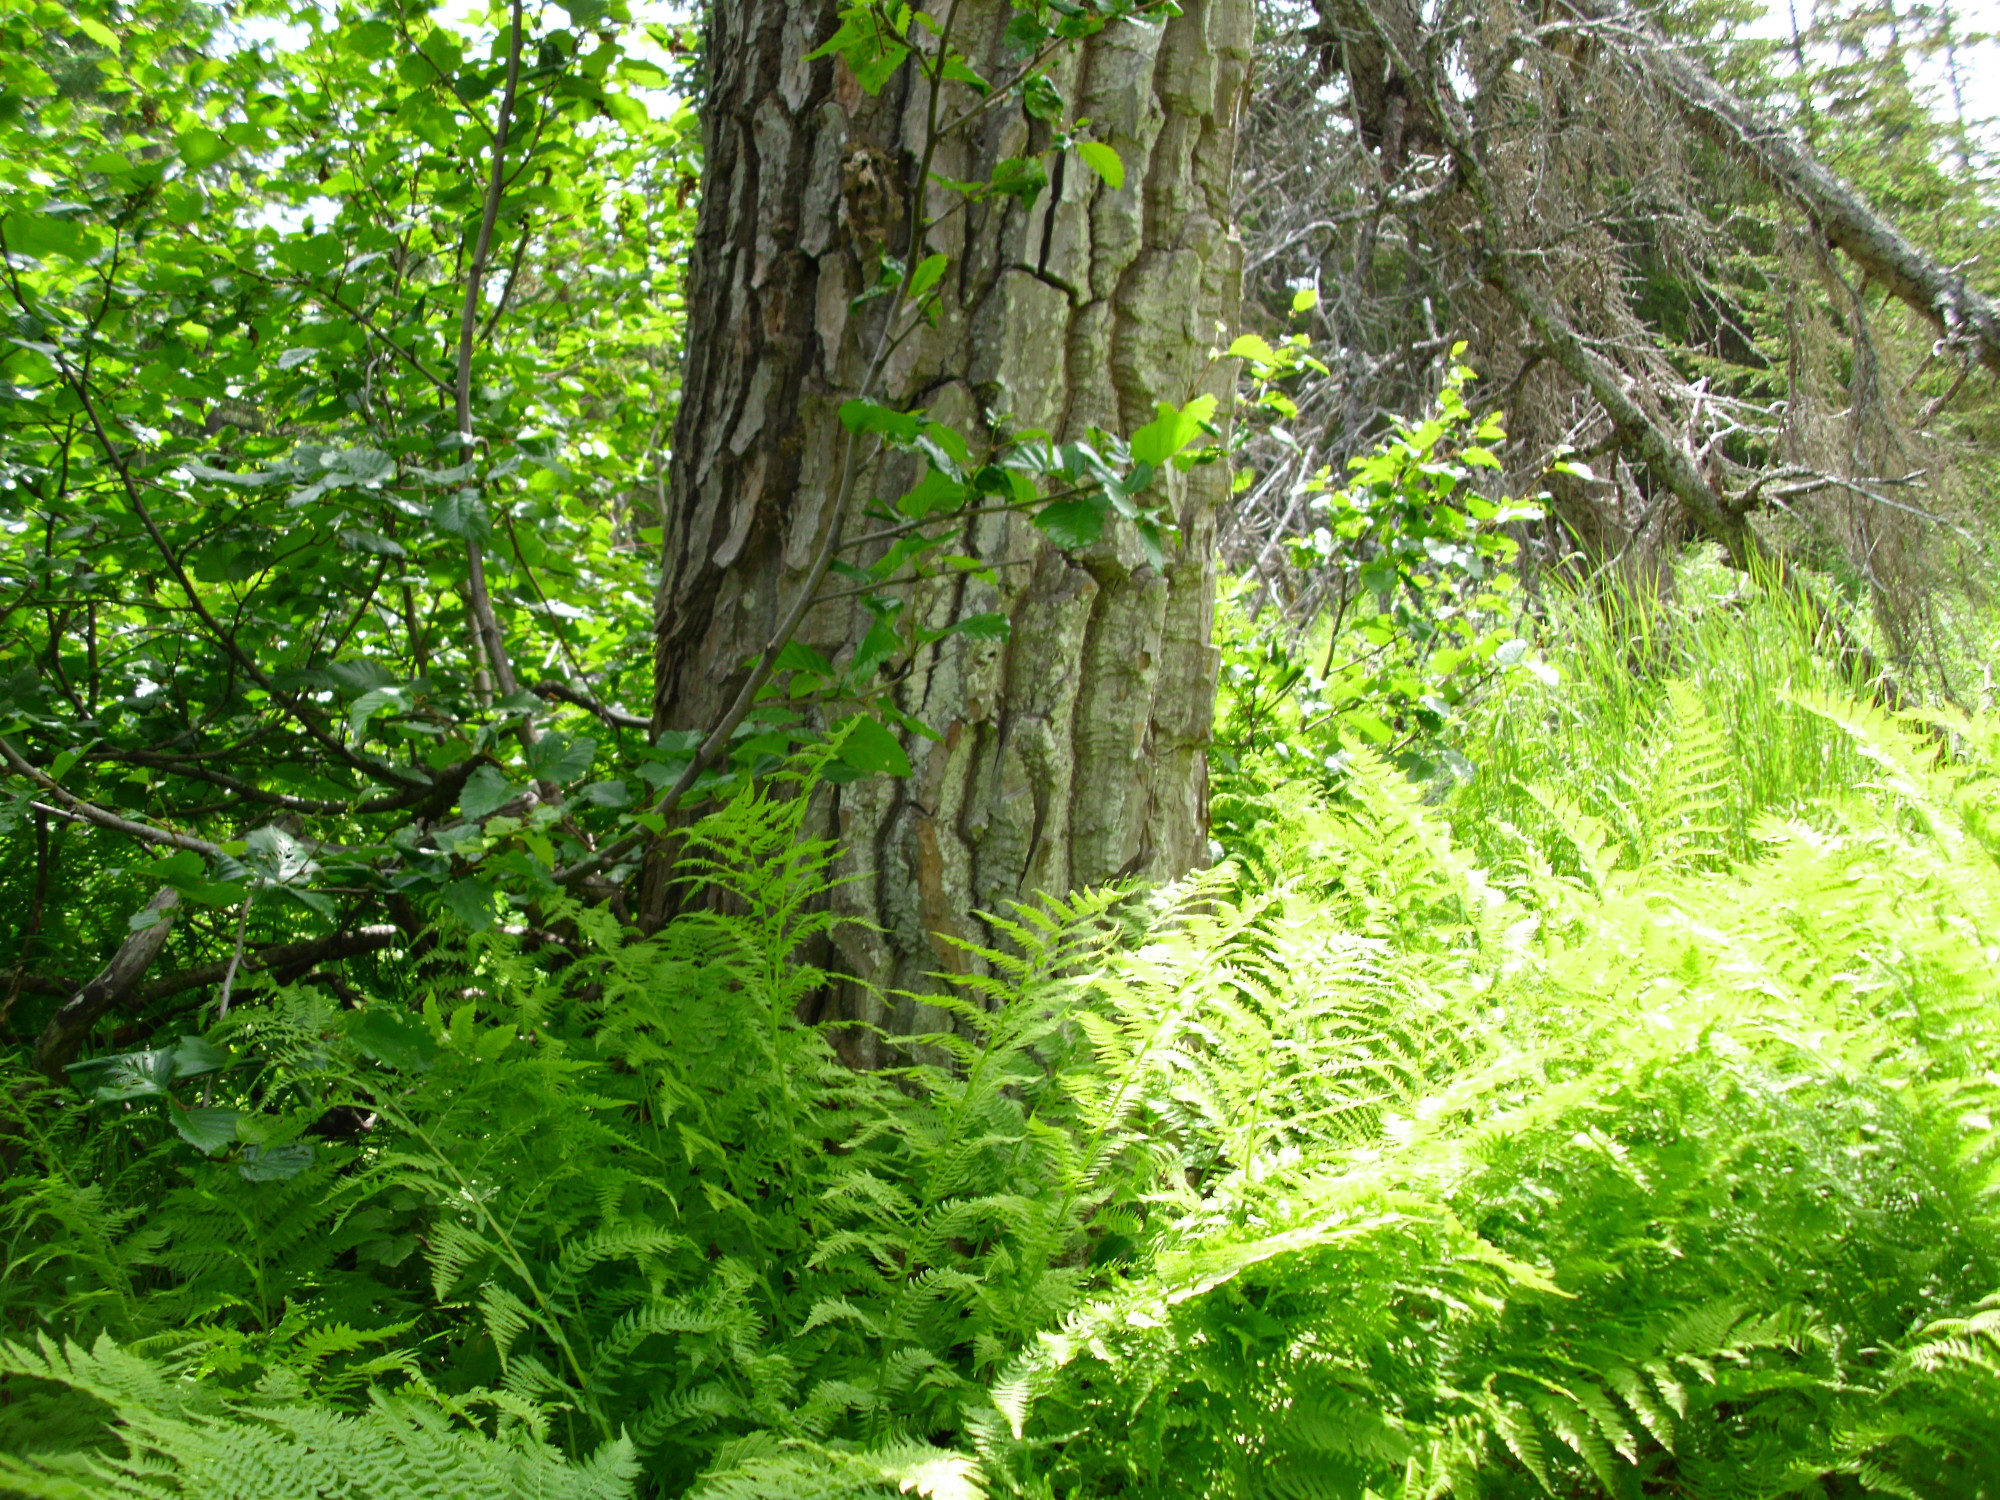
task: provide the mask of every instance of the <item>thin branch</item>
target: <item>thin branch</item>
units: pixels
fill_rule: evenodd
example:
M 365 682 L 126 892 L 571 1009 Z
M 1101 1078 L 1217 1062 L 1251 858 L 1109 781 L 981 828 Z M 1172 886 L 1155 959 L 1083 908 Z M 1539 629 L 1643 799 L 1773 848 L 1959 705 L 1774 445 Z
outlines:
M 245 937 L 248 916 L 255 894 L 247 894 L 239 908 L 233 949 L 222 979 L 217 1012 L 217 1020 L 226 1018 L 238 971 L 243 961 Z
M 478 232 L 467 273 L 461 313 L 454 387 L 455 411 L 459 441 L 468 454 L 473 442 L 471 407 L 472 360 L 478 321 L 479 300 L 506 179 L 505 158 L 519 82 L 523 31 L 523 0 L 513 0 L 505 84 L 498 109 L 492 151 L 492 163 Z M 488 591 L 482 544 L 475 538 L 467 538 L 468 604 L 501 697 L 510 697 L 519 689 Z M 532 741 L 532 727 L 524 722 L 524 734 Z
M 141 842 L 195 851 L 211 858 L 220 858 L 223 852 L 218 845 L 196 837 L 135 822 L 70 793 L 49 776 L 25 760 L 10 742 L 0 736 L 0 756 L 14 773 L 30 781 L 56 802 L 55 807 L 39 802 L 30 804 L 38 810 L 74 821 L 84 821 L 118 832 Z
M 423 779 L 387 763 L 355 752 L 320 724 L 299 698 L 278 688 L 272 678 L 244 651 L 209 610 L 145 502 L 126 458 L 113 440 L 92 397 L 88 380 L 79 372 L 59 346 L 51 343 L 52 362 L 81 406 L 98 445 L 119 478 L 129 504 L 198 619 L 224 649 L 261 688 L 290 713 L 312 738 L 350 767 L 409 785 Z M 26 311 L 30 305 L 0 233 L 0 265 L 5 265 L 18 304 Z
M 193 764 L 181 757 L 150 751 L 128 749 L 99 751 L 89 759 L 140 765 L 207 783 L 230 792 L 248 802 L 311 815 L 353 815 L 395 811 L 434 799 L 442 790 L 441 783 L 411 787 L 363 802 L 307 798 L 267 791 L 221 772 Z
M 179 902 L 179 894 L 170 887 L 159 890 L 141 912 L 151 914 L 151 920 L 130 933 L 107 964 L 52 1016 L 35 1044 L 33 1067 L 60 1086 L 68 1064 L 74 1059 L 90 1029 L 104 1012 L 124 999 L 160 952 L 169 934 Z
M 607 705 L 583 689 L 570 684 L 549 680 L 531 684 L 529 691 L 540 697 L 565 702 L 588 711 L 610 726 L 621 729 L 650 730 L 652 722 L 647 718 Z
M 239 980 L 257 973 L 283 974 L 326 963 L 407 946 L 411 939 L 402 929 L 390 924 L 371 924 L 318 938 L 277 944 L 243 953 L 239 962 L 236 958 L 200 965 L 149 981 L 132 992 L 134 1005 L 141 1005 L 193 989 L 206 989 L 224 980 L 234 962 Z

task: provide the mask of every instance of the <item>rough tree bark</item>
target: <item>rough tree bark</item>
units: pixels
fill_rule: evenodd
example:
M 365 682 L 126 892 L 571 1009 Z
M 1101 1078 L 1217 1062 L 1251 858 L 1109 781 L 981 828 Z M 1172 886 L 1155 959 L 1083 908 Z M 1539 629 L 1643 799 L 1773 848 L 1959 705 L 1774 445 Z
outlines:
M 1122 875 L 1169 877 L 1202 862 L 1207 848 L 1204 761 L 1214 687 L 1212 531 L 1227 479 L 1218 466 L 1165 476 L 1181 533 L 1162 570 L 1148 565 L 1135 537 L 1115 526 L 1088 552 L 1064 554 L 1018 514 L 969 521 L 953 548 L 990 562 L 998 585 L 958 577 L 915 587 L 904 615 L 932 628 L 973 613 L 1004 612 L 1013 630 L 1004 642 L 951 637 L 918 653 L 897 691 L 901 706 L 943 736 L 908 744 L 915 774 L 825 790 L 823 828 L 843 841 L 838 905 L 863 921 L 838 938 L 849 1014 L 894 1022 L 876 999 L 971 962 L 955 941 L 987 939 L 973 912 Z M 688 354 L 670 478 L 657 609 L 655 726 L 698 730 L 718 720 L 799 584 L 836 485 L 843 436 L 836 410 L 862 380 L 887 298 L 850 307 L 878 248 L 900 255 L 929 99 L 912 68 L 870 98 L 838 61 L 804 59 L 838 24 L 833 6 L 722 0 L 710 8 L 703 196 L 689 285 Z M 1128 433 L 1152 418 L 1156 401 L 1226 393 L 1234 374 L 1213 352 L 1238 298 L 1241 254 L 1228 217 L 1237 118 L 1248 74 L 1253 12 L 1248 0 L 1183 0 L 1184 14 L 1162 25 L 1118 22 L 1061 58 L 1050 74 L 1069 106 L 1122 154 L 1128 178 L 1115 192 L 1070 158 L 1031 208 L 1007 197 L 961 206 L 935 188 L 928 250 L 951 256 L 940 316 L 895 351 L 881 393 L 977 435 L 994 419 L 1068 439 L 1093 426 Z M 1009 102 L 942 144 L 933 171 L 944 179 L 982 180 L 999 160 L 1044 148 L 1048 131 Z M 952 40 L 987 78 L 1008 77 L 1023 61 L 1001 37 L 1013 9 L 1001 0 L 960 0 Z M 853 600 L 815 608 L 797 637 L 839 662 L 866 629 Z M 853 502 L 896 495 L 917 476 L 899 459 L 864 472 Z M 669 888 L 650 870 L 645 905 L 657 920 Z M 975 97 L 951 86 L 943 113 L 963 111 Z

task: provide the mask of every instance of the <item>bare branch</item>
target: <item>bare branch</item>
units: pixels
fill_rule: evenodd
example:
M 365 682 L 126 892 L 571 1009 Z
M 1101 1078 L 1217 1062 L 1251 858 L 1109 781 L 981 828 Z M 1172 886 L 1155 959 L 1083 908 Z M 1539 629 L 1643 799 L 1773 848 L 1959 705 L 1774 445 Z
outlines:
M 529 691 L 542 698 L 565 702 L 586 710 L 610 726 L 623 729 L 650 730 L 652 722 L 647 718 L 607 705 L 582 688 L 570 684 L 549 680 L 532 684 Z
M 285 973 L 407 945 L 410 937 L 400 928 L 389 924 L 371 924 L 318 938 L 273 945 L 243 953 L 237 968 L 237 980 L 256 973 Z M 157 978 L 138 987 L 132 994 L 133 1005 L 141 1005 L 193 989 L 204 989 L 225 981 L 234 958 L 201 965 Z
M 454 388 L 456 420 L 460 443 L 469 449 L 472 442 L 471 391 L 472 363 L 480 296 L 497 218 L 506 183 L 505 160 L 519 81 L 523 33 L 522 0 L 513 0 L 505 82 L 496 120 L 491 167 L 479 229 L 466 275 L 466 288 L 461 313 Z M 469 608 L 501 696 L 511 696 L 519 689 L 488 590 L 482 545 L 475 537 L 467 540 Z M 532 741 L 533 727 L 524 722 L 523 733 Z

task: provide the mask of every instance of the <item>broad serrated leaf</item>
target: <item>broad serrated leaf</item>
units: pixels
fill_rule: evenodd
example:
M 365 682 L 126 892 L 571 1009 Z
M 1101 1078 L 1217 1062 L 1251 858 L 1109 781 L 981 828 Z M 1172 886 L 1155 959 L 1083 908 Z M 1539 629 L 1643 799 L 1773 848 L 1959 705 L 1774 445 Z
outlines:
M 1035 524 L 1058 546 L 1069 551 L 1092 546 L 1100 537 L 1110 509 L 1108 500 L 1092 497 L 1051 503 L 1035 513 Z
M 442 889 L 441 898 L 445 906 L 472 932 L 484 932 L 497 920 L 495 887 L 488 881 L 475 876 L 451 881 Z
M 904 750 L 893 734 L 872 715 L 859 715 L 835 727 L 834 734 L 842 761 L 854 770 L 867 774 L 884 774 L 896 777 L 908 777 L 912 768 Z

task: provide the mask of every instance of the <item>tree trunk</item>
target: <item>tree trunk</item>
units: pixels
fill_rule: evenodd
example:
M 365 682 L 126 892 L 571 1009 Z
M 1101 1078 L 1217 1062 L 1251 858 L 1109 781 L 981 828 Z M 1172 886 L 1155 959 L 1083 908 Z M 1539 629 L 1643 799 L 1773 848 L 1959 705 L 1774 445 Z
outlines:
M 933 629 L 974 613 L 1004 613 L 1012 627 L 1005 641 L 950 637 L 917 652 L 896 692 L 900 706 L 943 737 L 907 743 L 914 774 L 822 789 L 819 828 L 842 841 L 836 904 L 861 921 L 838 937 L 849 1016 L 902 1026 L 916 1018 L 893 994 L 974 962 L 957 944 L 992 940 L 973 913 L 1123 875 L 1171 878 L 1206 859 L 1205 755 L 1214 689 L 1212 531 L 1228 478 L 1220 465 L 1164 476 L 1181 532 L 1160 570 L 1115 522 L 1092 549 L 1065 554 L 1019 514 L 968 521 L 951 549 L 989 562 L 997 584 L 959 575 L 910 587 L 903 618 Z M 888 298 L 853 305 L 879 248 L 900 256 L 928 104 L 926 85 L 908 66 L 872 98 L 837 60 L 804 60 L 837 26 L 835 9 L 762 0 L 720 0 L 710 10 L 703 198 L 688 289 L 688 357 L 674 442 L 656 623 L 656 727 L 699 730 L 718 720 L 798 588 L 837 484 L 843 438 L 836 411 L 861 383 Z M 1014 197 L 959 204 L 934 187 L 928 245 L 951 258 L 939 314 L 889 359 L 879 400 L 924 409 L 976 440 L 994 421 L 1078 439 L 1092 426 L 1127 434 L 1153 418 L 1155 401 L 1227 394 L 1234 372 L 1213 354 L 1237 308 L 1241 254 L 1228 217 L 1237 118 L 1247 79 L 1253 15 L 1248 0 L 1184 0 L 1184 14 L 1163 24 L 1116 23 L 1059 59 L 1050 74 L 1076 117 L 1121 153 L 1127 182 L 1114 191 L 1071 157 L 1048 164 L 1052 185 L 1027 209 Z M 1044 149 L 1049 131 L 1007 101 L 940 146 L 934 177 L 983 180 L 1000 160 Z M 1009 78 L 1024 61 L 1001 37 L 1013 8 L 1000 0 L 960 0 L 952 41 L 987 79 Z M 867 627 L 853 600 L 816 607 L 797 636 L 839 664 Z M 899 495 L 918 475 L 895 455 L 862 475 L 851 505 Z M 666 884 L 650 870 L 646 908 L 655 920 L 667 907 Z M 963 111 L 976 97 L 953 84 L 943 113 Z

